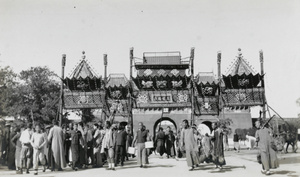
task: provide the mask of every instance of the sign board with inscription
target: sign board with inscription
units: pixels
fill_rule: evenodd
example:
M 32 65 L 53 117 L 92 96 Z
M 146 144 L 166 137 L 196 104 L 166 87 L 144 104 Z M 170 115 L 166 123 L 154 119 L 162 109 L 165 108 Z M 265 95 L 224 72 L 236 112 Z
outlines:
M 151 96 L 151 102 L 154 103 L 171 103 L 173 102 L 172 95 L 171 93 L 153 93 Z

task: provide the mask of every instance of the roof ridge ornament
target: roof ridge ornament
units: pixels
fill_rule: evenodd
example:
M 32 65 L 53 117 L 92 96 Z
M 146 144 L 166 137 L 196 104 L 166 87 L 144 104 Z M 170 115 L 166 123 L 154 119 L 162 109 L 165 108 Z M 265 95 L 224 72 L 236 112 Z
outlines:
M 82 58 L 84 61 L 86 57 L 85 52 L 86 51 L 82 51 Z
M 239 59 L 243 58 L 241 50 L 241 48 L 238 48 L 238 57 Z

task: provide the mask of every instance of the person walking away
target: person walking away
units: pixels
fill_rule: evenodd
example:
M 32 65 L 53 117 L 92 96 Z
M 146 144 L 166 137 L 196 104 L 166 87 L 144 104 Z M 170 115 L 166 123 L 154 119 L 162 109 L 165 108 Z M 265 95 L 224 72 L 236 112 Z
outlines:
M 71 141 L 71 137 L 70 132 L 73 128 L 73 124 L 71 123 L 66 127 L 65 138 L 65 155 L 66 163 L 69 165 L 71 165 L 71 159 L 68 157 L 70 157 Z
M 183 125 L 183 128 L 181 132 L 181 149 L 185 149 L 186 155 L 186 159 L 188 167 L 190 167 L 190 171 L 194 170 L 195 166 L 199 164 L 200 162 L 198 155 L 198 150 L 197 141 L 195 140 L 194 131 L 198 131 L 196 129 L 196 127 L 190 128 L 187 120 L 186 119 L 182 121 Z
M 22 174 L 21 161 L 21 157 L 20 159 L 21 153 L 22 145 L 19 139 L 21 135 L 20 128 L 16 128 L 15 132 L 16 132 L 15 136 L 11 139 L 11 143 L 15 148 L 15 162 L 16 170 L 16 174 Z
M 175 147 L 174 143 L 175 141 L 175 137 L 172 130 L 171 129 L 169 125 L 167 128 L 167 130 L 165 136 L 166 144 L 166 148 L 167 158 L 171 157 L 175 157 L 176 153 L 175 152 Z
M 269 175 L 271 174 L 270 169 L 274 169 L 280 166 L 279 165 L 278 163 L 273 163 L 271 162 L 276 162 L 276 153 L 269 153 L 272 151 L 271 148 L 271 141 L 270 130 L 266 127 L 261 125 L 260 121 L 256 121 L 255 124 L 255 125 L 258 130 L 256 131 L 256 135 L 255 135 L 259 150 L 259 155 L 261 156 L 262 168 L 261 172 L 264 174 Z
M 54 159 L 55 164 L 55 168 L 59 169 L 58 170 L 58 171 L 62 171 L 62 167 L 63 169 L 66 165 L 64 147 L 63 143 L 64 141 L 63 132 L 62 128 L 58 126 L 58 121 L 54 120 L 53 123 L 53 127 L 50 129 L 48 137 L 48 141 L 51 141 L 51 148 Z
M 116 131 L 116 143 L 115 160 L 115 165 L 119 164 L 120 161 L 122 167 L 124 165 L 124 161 L 126 152 L 126 144 L 127 134 L 125 130 L 123 125 L 121 124 L 119 124 L 119 130 Z
M 219 123 L 215 122 L 212 125 L 213 131 L 213 135 L 212 139 L 213 143 L 213 162 L 215 163 L 216 167 L 222 169 L 222 166 L 226 164 L 226 162 L 224 156 L 223 136 L 223 132 L 221 128 L 219 127 Z
M 159 156 L 163 156 L 163 155 L 165 152 L 165 138 L 166 140 L 165 134 L 162 127 L 159 127 L 158 133 L 157 134 L 155 138 L 156 151 L 161 155 Z
M 135 135 L 135 136 L 132 143 L 132 146 L 133 148 L 136 142 L 137 152 L 137 162 L 140 166 L 142 168 L 146 168 L 147 156 L 147 151 L 145 147 L 145 143 L 147 139 L 147 131 L 146 131 L 144 126 L 142 122 L 139 122 L 139 129 Z
M 16 150 L 11 141 L 11 140 L 16 134 L 15 129 L 16 129 L 15 127 L 10 125 L 9 123 L 8 125 L 8 129 L 9 127 L 10 131 L 8 135 L 9 138 L 8 139 L 9 144 L 8 148 L 7 152 L 8 150 L 7 156 L 8 154 L 7 158 L 8 162 L 8 169 L 13 170 L 17 169 L 16 168 L 15 161 L 15 150 Z
M 105 133 L 105 131 L 103 129 L 102 125 L 94 124 L 94 126 L 93 126 L 95 131 L 93 136 L 94 140 L 94 159 L 95 157 L 93 166 L 94 168 L 98 167 L 102 167 L 103 165 L 103 161 L 102 156 L 100 150 L 101 152 L 102 141 L 104 137 Z
M 106 153 L 107 158 L 108 166 L 107 170 L 115 170 L 114 155 L 115 141 L 114 126 L 112 126 L 110 121 L 106 121 L 106 125 L 105 136 L 103 139 L 102 146 L 103 144 L 103 148 Z
M 39 124 L 36 124 L 35 129 L 36 132 L 34 132 L 31 138 L 31 141 L 30 141 L 33 148 L 33 167 L 35 171 L 34 175 L 37 175 L 38 173 L 38 168 L 39 160 L 43 167 L 44 167 L 43 172 L 47 171 L 46 170 L 44 154 L 44 146 L 47 142 L 44 135 L 41 131 L 41 128 Z
M 87 130 L 83 127 L 83 123 L 81 122 L 79 123 L 78 124 L 78 130 L 81 132 L 82 138 L 80 138 L 79 154 L 80 166 L 82 168 L 86 168 L 87 162 L 87 141 L 86 143 L 87 135 Z
M 69 131 L 71 138 L 71 145 L 72 161 L 72 169 L 76 171 L 77 171 L 80 166 L 80 155 L 79 157 L 80 152 L 79 148 L 80 144 L 80 139 L 82 138 L 82 134 L 81 133 L 78 129 L 78 125 L 76 122 L 73 126 L 73 129 Z
M 27 123 L 27 129 L 22 132 L 20 137 L 20 141 L 22 145 L 21 154 L 21 165 L 22 169 L 25 165 L 26 170 L 26 173 L 29 174 L 29 170 L 31 162 L 32 149 L 31 144 L 30 142 L 33 131 L 32 133 L 32 125 L 31 123 Z
M 238 134 L 235 132 L 233 136 L 234 148 L 235 151 L 239 152 L 240 151 L 239 138 Z

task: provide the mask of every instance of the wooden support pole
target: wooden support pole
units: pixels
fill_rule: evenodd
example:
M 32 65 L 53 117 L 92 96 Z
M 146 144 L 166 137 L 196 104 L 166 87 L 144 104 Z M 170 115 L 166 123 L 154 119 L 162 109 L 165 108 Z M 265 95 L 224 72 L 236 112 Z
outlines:
M 192 82 L 191 87 L 191 125 L 193 125 L 195 123 L 194 116 L 195 111 L 194 106 L 194 92 L 195 90 L 193 82 L 194 82 L 194 54 L 195 48 L 193 47 L 192 46 L 190 55 L 191 69 L 191 84 Z
M 132 76 L 133 72 L 132 73 L 133 67 L 133 63 L 134 57 L 133 52 L 134 48 L 132 47 L 131 46 L 129 54 L 130 60 L 130 73 L 129 84 L 130 84 L 129 86 L 131 87 L 132 80 Z M 131 97 L 130 95 L 129 100 L 130 109 L 129 111 L 128 122 L 130 125 L 132 135 L 133 133 L 133 119 L 132 106 L 133 108 Z
M 59 126 L 62 126 L 63 110 L 64 101 L 63 98 L 63 85 L 64 73 L 66 61 L 66 54 L 63 54 L 62 57 L 62 66 L 61 81 L 60 96 L 60 101 L 59 116 Z
M 261 86 L 263 89 L 263 104 L 262 109 L 263 109 L 262 111 L 263 119 L 266 119 L 266 101 L 265 90 L 264 75 L 264 63 L 263 52 L 261 49 L 259 53 L 260 54 L 260 58 L 261 70 Z
M 220 112 L 219 110 L 219 116 L 221 111 L 222 111 L 222 118 L 224 115 L 224 108 L 222 102 L 221 103 L 222 98 L 221 83 L 222 79 L 221 74 L 221 51 L 218 51 L 217 55 L 217 59 L 218 73 L 218 102 L 219 108 Z
M 105 54 L 103 55 L 104 67 L 104 80 L 106 86 L 107 80 L 107 67 L 108 63 L 107 58 L 107 54 Z

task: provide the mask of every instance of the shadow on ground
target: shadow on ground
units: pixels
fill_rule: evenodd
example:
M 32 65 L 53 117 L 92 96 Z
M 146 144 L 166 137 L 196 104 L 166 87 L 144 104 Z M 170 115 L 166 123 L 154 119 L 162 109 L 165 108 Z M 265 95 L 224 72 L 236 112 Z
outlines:
M 282 175 L 286 175 L 290 177 L 296 177 L 300 176 L 295 174 L 296 172 L 297 171 L 292 171 L 282 170 L 280 171 L 275 171 L 271 173 L 273 174 Z

